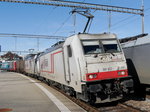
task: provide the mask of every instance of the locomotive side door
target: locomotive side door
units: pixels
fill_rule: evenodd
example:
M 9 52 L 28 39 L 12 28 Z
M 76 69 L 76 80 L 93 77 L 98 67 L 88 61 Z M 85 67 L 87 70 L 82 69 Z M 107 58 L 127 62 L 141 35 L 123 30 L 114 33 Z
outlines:
M 65 69 L 64 67 L 65 71 L 65 77 L 66 81 L 70 82 L 71 81 L 70 72 L 70 68 L 69 59 L 70 55 L 72 55 L 71 51 L 69 50 L 71 50 L 70 45 L 66 45 L 68 46 L 64 46 L 64 63 Z

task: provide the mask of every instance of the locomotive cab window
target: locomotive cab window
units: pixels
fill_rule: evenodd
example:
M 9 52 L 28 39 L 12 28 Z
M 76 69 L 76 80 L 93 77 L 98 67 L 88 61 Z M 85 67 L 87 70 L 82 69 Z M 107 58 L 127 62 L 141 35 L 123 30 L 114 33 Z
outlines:
M 96 40 L 92 41 L 82 41 L 83 46 L 84 54 L 97 54 L 102 53 L 102 48 L 98 40 L 94 41 Z
M 117 40 L 106 40 L 102 41 L 102 42 L 105 53 L 118 52 L 122 51 L 121 50 L 118 44 Z
M 94 54 L 107 53 L 114 53 L 122 51 L 121 50 L 117 40 L 83 40 L 82 42 L 84 54 L 86 55 L 90 54 Z
M 68 55 L 70 57 L 72 57 L 72 52 L 70 44 L 68 47 L 67 45 Z

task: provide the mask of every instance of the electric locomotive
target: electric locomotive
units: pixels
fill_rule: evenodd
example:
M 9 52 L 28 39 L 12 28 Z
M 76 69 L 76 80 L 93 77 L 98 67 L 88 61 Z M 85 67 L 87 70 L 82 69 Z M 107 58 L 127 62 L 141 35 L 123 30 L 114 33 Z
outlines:
M 16 71 L 16 61 L 6 61 L 1 63 L 1 68 L 0 69 L 3 70 L 12 71 Z
M 35 70 L 34 70 L 36 66 L 35 63 L 35 58 L 37 54 L 28 54 L 24 59 L 24 67 L 25 65 L 24 70 L 27 74 L 35 74 Z
M 110 102 L 118 100 L 122 98 L 126 94 L 133 92 L 133 82 L 131 78 L 128 74 L 127 66 L 123 51 L 122 50 L 115 34 L 109 34 L 103 33 L 105 34 L 79 34 L 68 37 L 64 42 L 60 42 L 54 45 L 50 48 L 45 50 L 45 51 L 35 58 L 35 62 L 37 67 L 35 67 L 38 75 L 46 80 L 50 84 L 52 84 L 62 89 L 67 93 L 71 95 L 76 96 L 77 98 L 87 102 L 94 103 L 99 103 Z

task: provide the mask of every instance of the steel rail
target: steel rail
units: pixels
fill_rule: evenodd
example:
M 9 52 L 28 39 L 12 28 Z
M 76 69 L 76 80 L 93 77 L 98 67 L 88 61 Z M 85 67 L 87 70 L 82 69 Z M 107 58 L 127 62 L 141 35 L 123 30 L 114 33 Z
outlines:
M 55 6 L 68 7 L 74 8 L 89 9 L 98 10 L 107 11 L 118 12 L 123 13 L 127 13 L 140 15 L 144 15 L 144 10 L 142 9 L 129 8 L 123 7 L 114 6 L 106 5 L 97 4 L 85 3 L 79 2 L 67 1 L 51 0 L 41 0 L 43 1 L 39 0 L 0 0 L 2 2 L 6 2 L 21 3 L 32 4 L 47 5 Z

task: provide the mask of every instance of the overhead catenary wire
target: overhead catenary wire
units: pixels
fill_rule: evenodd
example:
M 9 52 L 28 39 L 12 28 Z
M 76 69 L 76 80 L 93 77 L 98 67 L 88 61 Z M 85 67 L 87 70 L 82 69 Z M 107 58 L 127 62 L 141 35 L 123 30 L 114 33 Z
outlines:
M 84 3 L 86 1 L 84 0 L 81 2 Z
M 64 26 L 67 21 L 63 23 L 54 34 L 54 35 L 58 32 L 59 32 L 60 29 Z M 59 38 L 55 38 L 53 39 L 57 39 Z M 64 1 L 62 0 L 61 0 L 59 1 Z M 84 2 L 85 0 L 82 1 Z M 23 1 L 25 0 L 21 0 Z M 33 0 L 29 0 L 31 1 Z M 56 7 L 58 7 L 57 5 Z M 36 36 L 35 38 L 37 38 Z M 6 0 L 4 0 L 4 1 L 5 1 Z M 37 0 L 37 1 L 38 1 L 39 0 Z M 54 0 L 52 0 L 52 1 L 53 1 Z M 58 0 L 56 0 L 56 1 L 57 1 Z M 95 10 L 96 12 L 96 9 Z M 31 38 L 32 38 L 32 37 L 31 36 Z M 53 37 L 52 36 L 52 38 L 53 38 Z
M 48 39 L 63 39 L 63 40 L 67 38 L 64 36 L 58 36 L 54 35 L 56 36 L 52 35 L 41 35 L 27 34 L 18 34 L 4 33 L 0 33 L 0 37 L 12 37 L 25 38 L 35 38 Z
M 131 15 L 130 16 L 123 19 L 112 24 L 111 26 L 111 29 L 115 30 L 114 29 L 117 29 L 120 28 L 122 25 L 119 25 L 120 24 L 123 22 L 133 18 L 133 17 L 136 17 L 136 15 Z M 148 10 L 150 10 L 150 8 L 145 9 L 145 12 L 147 12 Z M 133 20 L 130 21 L 130 22 L 127 23 L 125 25 L 127 25 L 132 22 Z M 134 20 L 137 20 L 138 18 L 134 19 Z M 107 28 L 104 28 L 103 30 L 107 29 Z M 118 27 L 116 27 L 117 25 Z M 145 17 L 147 16 L 147 15 Z M 118 25 L 119 25 L 119 26 Z
M 114 27 L 115 26 L 117 26 L 115 25 L 113 27 L 115 28 L 111 28 L 114 30 L 115 30 L 123 26 L 125 26 L 132 22 L 136 22 L 138 19 L 139 18 L 135 18 L 133 19 L 131 17 L 135 17 L 135 15 L 131 15 L 131 16 L 124 19 L 120 21 L 117 22 L 119 23 L 116 22 L 118 26 L 118 23 L 119 25 L 122 21 L 123 22 L 129 19 L 132 19 L 132 20 L 129 21 L 129 22 L 122 24 L 124 25 L 120 25 L 117 27 Z M 150 9 L 150 8 L 148 8 L 144 10 L 146 11 L 144 12 L 148 12 Z M 145 14 L 145 18 L 146 17 L 150 16 L 150 14 Z M 117 33 L 120 34 L 122 33 Z
M 131 17 L 135 17 L 135 15 L 130 15 L 130 16 L 123 19 L 112 24 L 111 25 L 112 30 L 113 28 L 113 27 L 117 26 L 123 22 L 131 18 Z M 105 30 L 107 28 L 102 29 Z
M 49 16 L 52 14 L 57 7 L 56 5 L 55 7 L 54 7 L 50 10 L 45 18 L 46 19 L 42 19 L 44 20 L 40 23 L 39 22 L 39 26 L 38 24 L 35 31 L 34 32 L 34 34 L 37 30 L 38 29 L 40 28 L 45 21 L 48 17 Z M 39 28 L 37 28 L 38 26 Z
M 56 6 L 67 7 L 76 8 L 89 9 L 96 10 L 109 11 L 113 12 L 128 13 L 132 14 L 141 15 L 141 17 L 144 13 L 142 9 L 129 8 L 125 7 L 106 5 L 96 4 L 88 3 L 84 3 L 84 1 L 82 2 L 69 1 L 63 0 L 42 0 L 42 2 L 39 0 L 20 0 L 22 1 L 18 0 L 0 0 L 2 2 L 8 2 L 23 3 L 32 4 L 47 5 Z
M 130 22 L 124 23 L 122 26 L 122 24 L 116 27 L 111 28 L 114 30 L 115 30 L 123 26 L 125 26 L 132 22 L 136 22 L 138 19 L 139 18 L 135 18 L 129 21 Z
M 113 28 L 113 30 L 115 30 L 123 26 L 125 26 L 132 22 L 132 23 L 137 21 L 138 19 L 139 18 L 134 18 L 134 19 L 129 21 L 128 23 L 124 23 L 123 25 L 119 25 L 118 27 Z M 146 15 L 144 16 L 146 17 L 150 16 L 150 14 Z M 118 34 L 120 34 L 119 32 Z
M 65 18 L 65 20 L 60 26 L 53 34 L 54 36 L 58 31 L 59 33 L 59 31 L 68 21 L 72 15 L 71 13 L 67 18 L 66 20 Z

